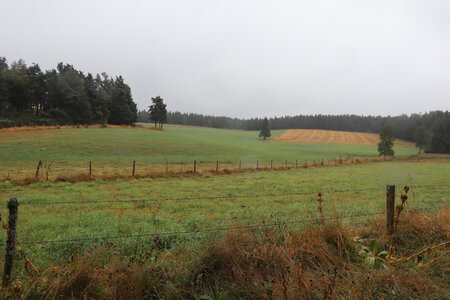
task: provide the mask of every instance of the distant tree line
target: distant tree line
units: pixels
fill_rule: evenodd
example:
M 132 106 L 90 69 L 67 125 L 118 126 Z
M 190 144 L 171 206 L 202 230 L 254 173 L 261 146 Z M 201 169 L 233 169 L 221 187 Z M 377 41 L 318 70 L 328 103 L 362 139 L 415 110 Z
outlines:
M 121 76 L 114 79 L 103 73 L 94 77 L 90 72 L 86 74 L 75 69 L 72 65 L 59 63 L 55 69 L 42 71 L 38 64 L 27 66 L 22 59 L 9 65 L 4 57 L 0 57 L 0 128 L 5 127 L 29 125 L 97 124 L 107 123 L 116 124 L 132 124 L 137 121 L 137 107 L 132 98 L 130 87 L 126 84 Z
M 270 118 L 269 120 L 272 130 L 277 129 L 315 129 L 349 131 L 357 132 L 380 133 L 382 127 L 386 124 L 390 124 L 393 129 L 395 138 L 416 142 L 419 148 L 428 152 L 450 153 L 450 112 L 434 111 L 423 114 L 418 114 L 382 117 L 378 116 L 338 115 L 301 115 Z M 243 119 L 233 118 L 222 116 L 215 116 L 192 113 L 167 112 L 167 123 L 174 124 L 219 128 L 249 130 L 260 130 L 263 120 L 262 118 Z M 138 111 L 138 122 L 149 122 L 148 111 Z

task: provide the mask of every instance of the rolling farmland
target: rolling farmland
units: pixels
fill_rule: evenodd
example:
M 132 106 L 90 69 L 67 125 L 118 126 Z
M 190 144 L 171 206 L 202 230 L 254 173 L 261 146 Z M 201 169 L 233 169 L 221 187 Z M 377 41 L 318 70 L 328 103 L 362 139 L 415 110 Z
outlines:
M 154 172 L 164 172 L 166 168 L 165 162 L 168 161 L 167 171 L 179 172 L 193 171 L 193 162 L 197 160 L 199 170 L 214 170 L 218 160 L 220 169 L 238 169 L 240 160 L 243 168 L 255 168 L 258 159 L 263 167 L 268 167 L 273 160 L 274 167 L 287 164 L 292 167 L 296 160 L 300 163 L 351 157 L 377 157 L 376 145 L 300 144 L 280 142 L 263 141 L 256 139 L 258 133 L 254 131 L 229 130 L 205 128 L 170 126 L 163 131 L 153 130 L 139 130 L 132 128 L 101 128 L 97 126 L 86 128 L 54 128 L 43 130 L 22 130 L 12 129 L 0 130 L 0 179 L 18 179 L 34 176 L 39 160 L 46 162 L 49 178 L 53 179 L 57 176 L 80 175 L 87 175 L 89 171 L 89 162 L 92 161 L 92 175 L 107 176 L 113 174 L 124 176 L 130 175 L 132 170 L 132 162 L 136 160 L 136 175 Z M 397 146 L 395 150 L 397 155 L 409 155 L 417 153 L 417 148 Z M 283 131 L 274 131 L 273 136 L 284 135 Z M 135 127 L 144 129 L 148 127 Z
M 211 263 L 209 259 L 233 262 L 230 258 L 222 257 L 224 252 L 245 257 L 247 252 L 257 253 L 278 247 L 276 240 L 290 236 L 292 251 L 301 251 L 295 240 L 309 239 L 308 234 L 320 239 L 310 241 L 311 245 L 323 246 L 322 236 L 329 225 L 350 241 L 357 234 L 368 234 L 382 243 L 385 223 L 386 184 L 396 184 L 398 198 L 404 184 L 411 188 L 411 198 L 405 208 L 403 220 L 427 220 L 427 224 L 420 223 L 420 228 L 432 226 L 437 235 L 428 236 L 426 240 L 433 245 L 441 241 L 442 224 L 447 222 L 450 199 L 445 191 L 450 181 L 450 157 L 443 155 L 421 155 L 404 160 L 372 162 L 361 164 L 331 163 L 334 158 L 360 157 L 377 158 L 376 145 L 351 143 L 369 143 L 366 135 L 325 135 L 312 139 L 318 144 L 289 142 L 285 140 L 292 132 L 274 131 L 274 140 L 266 141 L 256 139 L 257 132 L 174 126 L 169 126 L 164 131 L 117 127 L 106 128 L 94 127 L 0 131 L 0 164 L 2 172 L 19 169 L 18 174 L 34 174 L 37 160 L 52 162 L 49 180 L 33 180 L 27 184 L 17 184 L 12 180 L 4 180 L 0 185 L 0 197 L 5 200 L 15 195 L 19 202 L 17 241 L 21 250 L 14 274 L 23 289 L 35 288 L 38 294 L 48 292 L 70 296 L 73 282 L 70 276 L 80 276 L 90 284 L 80 293 L 100 295 L 104 298 L 117 297 L 117 286 L 125 286 L 139 298 L 148 293 L 154 297 L 176 298 L 179 292 L 188 297 L 209 292 L 190 290 L 191 275 Z M 135 178 L 118 176 L 123 172 L 130 174 L 132 160 L 137 160 L 137 176 L 166 159 L 181 162 L 198 161 L 199 172 L 177 177 Z M 208 167 L 213 169 L 219 159 L 223 168 L 240 160 L 253 166 L 259 160 L 261 169 L 257 172 L 200 172 Z M 93 175 L 88 182 L 52 182 L 52 171 L 68 174 L 87 171 L 89 159 L 93 161 Z M 236 281 L 227 279 L 224 293 L 231 297 L 248 293 L 243 287 L 250 285 L 245 279 L 239 290 L 235 290 Z M 365 272 L 366 266 L 355 253 L 351 255 L 356 274 L 343 277 L 349 282 Z M 331 275 L 321 276 L 327 270 L 321 268 L 306 271 L 323 285 L 330 280 Z M 411 144 L 395 147 L 398 154 L 409 155 L 418 152 Z M 416 247 L 425 248 L 423 233 L 407 233 L 407 228 L 401 227 L 403 233 L 417 237 Z M 315 160 L 317 164 L 294 168 L 292 163 L 297 160 Z M 429 291 L 429 295 L 446 294 L 441 284 L 434 281 L 440 287 Z M 334 264 L 339 264 L 341 254 L 330 248 L 327 257 L 336 256 Z M 402 244 L 398 251 L 402 256 L 410 252 L 410 244 Z M 276 286 L 282 278 L 281 274 L 268 272 Z M 261 257 L 256 260 L 268 266 L 276 262 L 275 258 L 267 260 Z M 352 241 L 344 250 L 356 252 L 359 246 Z M 103 275 L 118 282 L 107 286 L 102 283 Z M 135 282 L 124 282 L 123 275 L 132 272 Z M 58 278 L 60 285 L 47 286 L 48 278 Z M 4 220 L 8 214 L 7 206 L 1 206 L 0 212 Z M 313 287 L 309 291 L 321 296 L 322 289 Z M 214 275 L 223 278 L 223 274 L 210 267 Z M 347 140 L 346 144 L 328 144 L 323 141 L 340 142 Z M 239 263 L 240 267 L 254 264 L 252 257 L 248 263 Z M 268 270 L 248 270 L 250 275 Z M 145 276 L 162 283 L 148 283 Z M 273 160 L 275 167 L 272 171 L 267 163 Z M 252 295 L 260 295 L 261 290 L 251 290 Z M 100 174 L 112 174 L 106 181 Z M 296 263 L 290 267 L 278 264 L 284 268 L 298 268 Z M 168 168 L 180 168 L 179 163 Z M 165 270 L 159 274 L 154 268 Z M 247 249 L 248 245 L 261 248 Z M 433 260 L 443 253 L 438 251 Z M 366 292 L 361 284 L 361 295 Z M 229 266 L 225 272 L 235 269 Z

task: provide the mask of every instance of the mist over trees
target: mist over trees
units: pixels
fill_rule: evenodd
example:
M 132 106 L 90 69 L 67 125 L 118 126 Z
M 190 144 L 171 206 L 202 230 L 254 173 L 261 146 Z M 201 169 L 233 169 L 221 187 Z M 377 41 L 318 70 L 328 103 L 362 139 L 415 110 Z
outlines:
M 72 65 L 59 63 L 55 69 L 42 71 L 38 64 L 27 66 L 22 59 L 9 65 L 4 57 L 0 57 L 0 128 L 13 126 L 34 125 L 96 124 L 110 123 L 115 124 L 133 124 L 137 119 L 137 107 L 132 98 L 130 88 L 119 75 L 116 79 L 110 78 L 105 72 L 94 77 L 91 73 L 86 74 L 75 69 Z
M 378 116 L 338 115 L 304 115 L 277 117 L 269 119 L 272 130 L 281 129 L 315 129 L 349 131 L 357 132 L 380 133 L 382 126 L 387 123 L 391 124 L 394 130 L 394 137 L 400 139 L 417 142 L 419 139 L 420 148 L 428 152 L 450 153 L 450 112 L 434 111 L 423 114 L 418 114 L 382 117 Z M 167 112 L 167 123 L 172 124 L 200 126 L 229 129 L 252 130 L 260 130 L 263 119 L 259 118 L 245 119 L 231 118 L 223 116 L 215 116 L 192 113 Z M 138 111 L 138 122 L 149 122 L 147 111 Z M 425 131 L 420 131 L 419 127 L 425 128 Z

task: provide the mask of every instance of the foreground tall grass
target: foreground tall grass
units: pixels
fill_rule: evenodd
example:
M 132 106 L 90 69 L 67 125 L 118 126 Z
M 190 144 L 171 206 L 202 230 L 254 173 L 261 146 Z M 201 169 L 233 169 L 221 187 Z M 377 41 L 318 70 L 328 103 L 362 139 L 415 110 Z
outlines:
M 367 226 L 349 226 L 336 221 L 308 226 L 301 231 L 294 230 L 288 226 L 237 231 L 231 230 L 219 241 L 186 247 L 177 251 L 170 251 L 161 246 L 157 239 L 146 245 L 147 250 L 145 254 L 124 259 L 120 252 L 107 245 L 100 246 L 92 251 L 81 253 L 68 261 L 57 261 L 40 276 L 30 271 L 28 276 L 16 278 L 16 282 L 3 292 L 3 296 L 27 299 L 45 298 L 110 299 L 340 299 L 445 299 L 450 292 L 448 284 L 448 267 L 450 260 L 447 247 L 438 247 L 405 262 L 400 259 L 410 257 L 428 247 L 446 242 L 450 233 L 450 209 L 444 209 L 433 216 L 409 211 L 401 216 L 397 230 L 397 250 L 390 264 L 381 253 L 389 247 L 390 240 L 385 234 L 385 218 L 380 217 Z M 377 258 L 372 262 L 366 258 L 371 254 Z M 371 249 L 367 253 L 362 249 Z

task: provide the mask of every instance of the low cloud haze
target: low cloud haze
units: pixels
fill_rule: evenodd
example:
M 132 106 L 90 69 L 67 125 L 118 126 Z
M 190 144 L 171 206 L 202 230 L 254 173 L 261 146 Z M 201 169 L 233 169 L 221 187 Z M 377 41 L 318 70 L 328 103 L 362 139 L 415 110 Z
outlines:
M 171 111 L 191 112 L 236 117 L 258 117 L 303 114 L 337 114 L 392 115 L 450 109 L 450 1 L 216 1 L 206 0 L 176 1 L 1 1 L 0 36 L 0 56 L 5 56 L 9 63 L 22 57 L 29 64 L 38 63 L 42 69 L 55 68 L 58 62 L 68 63 L 85 72 L 122 75 L 131 87 L 134 99 L 140 109 L 146 109 L 152 97 L 159 95 L 165 99 Z

